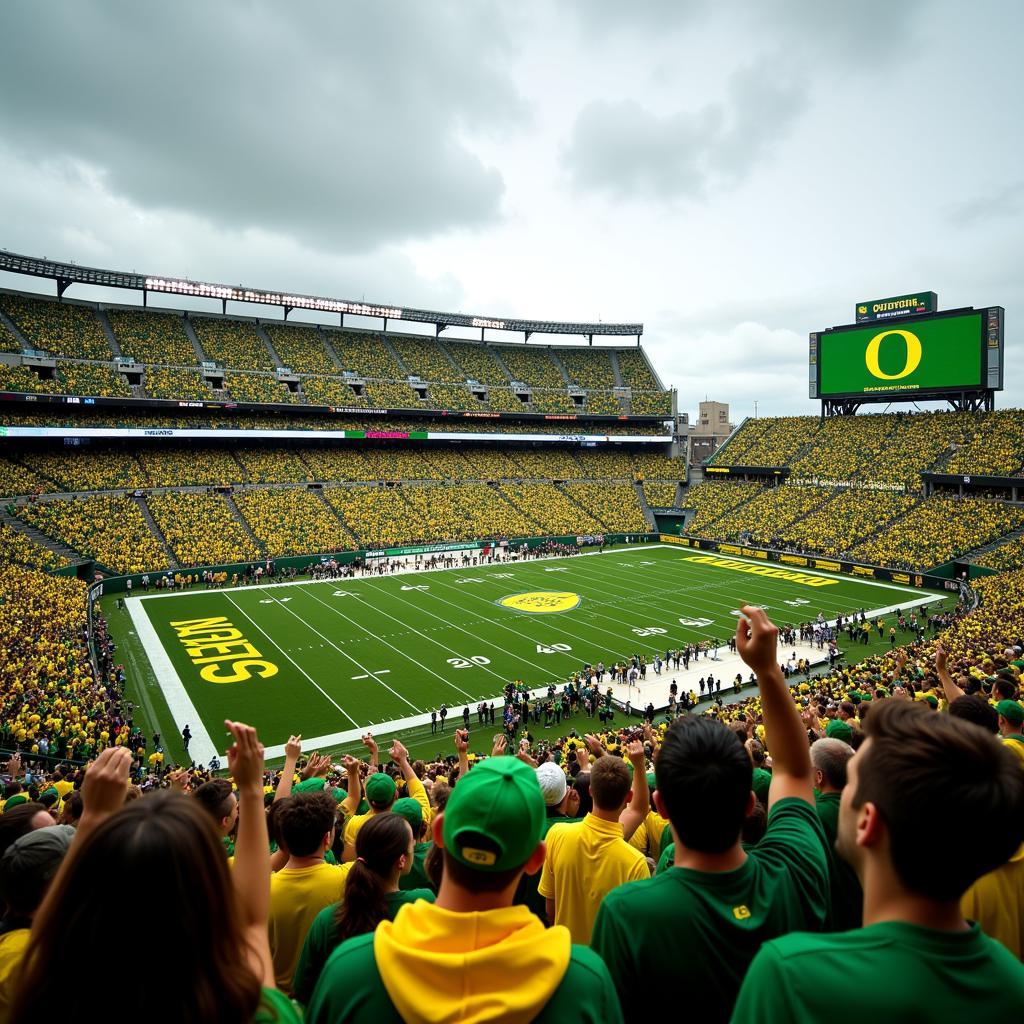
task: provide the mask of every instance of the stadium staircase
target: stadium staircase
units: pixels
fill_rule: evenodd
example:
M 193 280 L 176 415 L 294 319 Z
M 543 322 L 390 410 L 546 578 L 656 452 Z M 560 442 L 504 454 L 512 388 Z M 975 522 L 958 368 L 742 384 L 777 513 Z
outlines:
M 254 325 L 255 332 L 262 341 L 267 349 L 274 363 L 275 367 L 279 368 L 284 365 L 275 349 L 269 336 L 263 327 L 259 323 Z
M 634 479 L 633 483 L 638 499 L 640 506 L 648 525 L 652 531 L 657 531 L 657 525 L 654 515 L 651 511 L 647 501 L 642 482 Z
M 674 507 L 683 507 L 682 503 L 686 492 L 688 490 L 687 486 L 682 482 L 677 483 L 674 501 Z
M 502 359 L 498 348 L 494 347 L 490 347 L 490 351 L 493 358 L 501 370 L 507 376 L 509 383 L 514 379 L 503 359 Z
M 197 360 L 201 363 L 207 361 L 208 359 L 204 352 L 190 320 L 187 316 L 183 316 L 183 327 L 186 335 L 189 339 L 197 356 Z
M 584 513 L 590 516 L 601 524 L 605 531 L 609 532 L 613 532 L 609 526 L 595 513 L 584 506 L 578 501 L 565 489 L 565 485 L 561 483 L 555 483 L 554 486 L 563 493 L 564 497 L 573 505 L 580 509 Z M 601 481 L 592 481 L 596 483 Z
M 540 524 L 524 507 L 511 498 L 509 494 L 505 492 L 502 486 L 494 484 L 494 488 L 504 501 L 515 509 L 528 521 L 534 524 L 537 529 L 538 535 L 546 532 Z
M 253 532 L 248 522 L 243 515 L 232 497 L 230 493 L 224 493 L 223 497 L 229 511 L 239 524 L 244 532 L 262 556 L 265 556 L 266 551 L 264 546 Z
M 923 499 L 919 499 L 915 504 L 910 507 L 906 512 L 901 513 L 893 519 L 878 523 L 875 529 L 858 540 L 854 546 L 858 546 L 879 535 L 892 529 L 894 525 L 899 523 L 906 518 L 917 509 Z
M 1009 542 L 1016 541 L 1024 536 L 1024 526 L 1000 537 L 968 552 L 964 554 L 957 556 L 956 560 L 972 562 L 983 555 Z
M 465 372 L 459 365 L 447 348 L 440 339 L 436 339 L 436 346 L 448 362 L 452 367 L 455 373 L 461 377 L 465 377 Z
M 47 549 L 66 559 L 73 564 L 77 564 L 87 560 L 81 553 L 63 543 L 56 540 L 8 512 L 5 507 L 0 510 L 0 521 L 12 529 L 22 534 L 31 541 L 38 545 Z
M 167 559 L 168 567 L 175 570 L 181 568 L 162 530 L 155 520 L 144 497 L 137 495 L 132 495 L 133 499 L 139 507 L 142 517 L 160 545 Z
M 360 538 L 352 531 L 339 514 L 337 510 L 333 507 L 323 494 L 322 488 L 318 487 L 308 489 L 316 497 L 325 508 L 338 523 L 342 534 L 348 538 L 356 549 L 361 549 L 363 545 Z
M 32 344 L 31 345 L 11 318 L 7 316 L 7 314 L 0 310 L 0 324 L 4 325 L 19 342 L 23 349 L 32 349 L 36 347 Z
M 615 384 L 618 387 L 624 387 L 617 352 L 615 349 L 609 349 L 610 360 L 612 366 Z
M 574 386 L 575 383 L 570 376 L 566 368 L 555 351 L 551 350 L 549 354 L 552 360 L 561 374 L 564 382 L 566 386 Z
M 105 310 L 100 308 L 94 312 L 100 324 L 109 345 L 114 356 L 118 357 L 122 355 L 120 347 Z
M 381 334 L 377 336 L 400 369 L 403 375 L 408 376 L 411 372 L 402 359 L 398 351 L 386 334 Z
M 343 364 L 336 351 L 331 343 L 328 335 L 325 331 L 318 329 L 321 340 L 329 356 L 336 366 L 338 375 L 342 372 Z

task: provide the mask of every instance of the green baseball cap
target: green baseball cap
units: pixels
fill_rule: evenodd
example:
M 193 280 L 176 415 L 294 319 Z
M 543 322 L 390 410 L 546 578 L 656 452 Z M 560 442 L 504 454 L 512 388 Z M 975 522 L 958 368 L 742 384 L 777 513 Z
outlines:
M 1024 708 L 1014 700 L 1004 699 L 997 704 L 996 709 L 998 714 L 1015 724 L 1019 724 L 1024 723 Z
M 525 864 L 540 842 L 546 814 L 544 799 L 534 770 L 517 758 L 493 757 L 479 764 L 460 780 L 451 793 L 443 817 L 443 845 L 453 858 L 470 868 L 484 872 L 498 872 L 518 868 Z
M 413 831 L 414 836 L 418 837 L 423 821 L 422 807 L 418 801 L 409 797 L 397 799 L 390 810 L 407 820 Z
M 828 721 L 825 731 L 827 737 L 834 738 L 850 744 L 853 737 L 853 730 L 851 726 L 844 721 L 837 719 Z
M 397 789 L 395 782 L 388 773 L 376 772 L 368 777 L 365 784 L 366 799 L 372 804 L 380 804 L 389 805 L 394 799 Z

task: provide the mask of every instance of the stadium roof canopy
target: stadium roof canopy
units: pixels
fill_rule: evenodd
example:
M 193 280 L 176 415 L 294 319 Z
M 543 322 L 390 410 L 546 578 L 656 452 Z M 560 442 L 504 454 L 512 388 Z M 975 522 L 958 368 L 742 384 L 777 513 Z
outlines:
M 592 342 L 594 336 L 636 336 L 638 345 L 644 324 L 566 322 L 542 320 L 526 320 L 443 312 L 377 304 L 219 284 L 153 275 L 102 269 L 32 257 L 0 250 L 0 270 L 56 280 L 58 296 L 62 296 L 69 286 L 76 283 L 142 291 L 144 306 L 149 291 L 221 300 L 224 312 L 228 301 L 283 306 L 285 319 L 293 309 L 307 309 L 340 314 L 342 326 L 346 314 L 383 319 L 386 330 L 388 319 L 434 324 L 436 335 L 450 327 L 480 328 L 482 339 L 486 329 L 521 332 L 528 338 L 535 333 L 585 336 Z

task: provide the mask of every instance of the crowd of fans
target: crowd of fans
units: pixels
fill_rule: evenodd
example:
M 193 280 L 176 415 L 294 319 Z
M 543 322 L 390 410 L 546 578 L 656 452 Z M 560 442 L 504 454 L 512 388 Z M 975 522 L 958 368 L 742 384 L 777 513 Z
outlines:
M 0 520 L 0 564 L 13 564 L 46 571 L 54 570 L 68 564 L 67 559 L 33 540 L 7 523 Z
M 448 341 L 441 342 L 467 380 L 474 380 L 482 384 L 506 387 L 510 380 L 493 356 L 491 346 L 466 342 Z
M 439 342 L 431 338 L 414 339 L 409 337 L 393 336 L 390 339 L 409 374 L 418 376 L 421 380 L 434 383 L 458 383 L 465 380 L 465 376 L 459 372 L 445 353 Z
M 636 391 L 653 391 L 658 390 L 659 385 L 643 353 L 638 349 L 615 350 L 623 385 L 630 387 Z
M 589 348 L 566 349 L 558 350 L 558 357 L 573 382 L 582 388 L 595 391 L 609 391 L 617 385 L 610 354 L 607 350 Z
M 513 381 L 525 384 L 535 389 L 565 389 L 566 381 L 546 347 L 508 344 L 504 344 L 492 347 L 504 365 Z
M 259 560 L 261 553 L 250 536 L 232 514 L 225 501 L 219 495 L 191 492 L 187 494 L 172 492 L 148 496 L 147 504 L 178 565 L 184 567 L 227 564 Z
M 242 370 L 269 371 L 274 370 L 274 362 L 266 345 L 257 332 L 255 325 L 247 321 L 193 316 L 190 319 L 194 332 L 206 357 L 223 367 Z
M 237 492 L 234 496 L 235 503 L 267 555 L 271 557 L 294 553 L 338 551 L 357 547 L 354 540 L 328 506 L 319 496 L 306 489 L 251 489 Z
M 88 770 L 57 768 L 29 780 L 18 758 L 7 767 L 0 891 L 7 910 L 0 936 L 0 1009 L 14 1021 L 37 1019 L 56 983 L 79 989 L 120 925 L 102 910 L 112 890 L 142 893 L 178 951 L 175 986 L 159 985 L 160 957 L 129 973 L 119 992 L 145 1018 L 298 1021 L 328 1021 L 642 1020 L 678 1005 L 678 978 L 684 977 L 687 1013 L 702 1021 L 1009 1020 L 1023 997 L 1024 707 L 1021 702 L 1023 570 L 984 581 L 980 609 L 942 618 L 943 632 L 902 650 L 789 687 L 780 668 L 776 631 L 761 608 L 742 606 L 735 646 L 757 681 L 756 696 L 658 723 L 628 720 L 621 728 L 539 744 L 496 733 L 483 749 L 455 728 L 452 754 L 415 762 L 398 740 L 383 752 L 367 733 L 364 758 L 303 755 L 300 737 L 290 737 L 280 771 L 267 771 L 255 729 L 229 721 L 228 776 L 152 763 L 112 685 L 70 691 L 108 699 L 85 725 L 60 706 L 64 749 L 88 750 Z M 61 603 L 32 582 L 18 596 L 37 618 L 16 630 L 2 623 L 21 660 L 0 670 L 22 744 L 37 742 L 53 719 L 29 714 L 35 690 L 51 692 L 49 671 L 27 692 L 15 685 L 40 662 L 23 644 L 36 632 L 51 637 L 38 609 Z M 51 659 L 63 667 L 66 634 L 80 641 L 81 593 Z
M 237 373 L 227 372 L 223 379 L 224 388 L 233 400 L 237 402 L 291 404 L 300 402 L 302 397 L 297 391 L 293 391 L 283 382 L 268 374 L 246 373 Z
M 0 309 L 11 319 L 31 348 L 66 358 L 90 360 L 110 361 L 113 357 L 110 346 L 92 307 L 70 304 L 41 298 L 36 299 L 0 292 Z
M 64 543 L 116 573 L 138 573 L 160 567 L 167 561 L 159 543 L 142 516 L 139 505 L 129 497 L 98 495 L 91 497 L 25 504 L 17 507 L 18 517 L 48 536 Z
M 206 400 L 211 401 L 217 398 L 216 394 L 207 384 L 198 371 L 172 366 L 158 366 L 148 365 L 143 376 L 143 389 L 148 397 L 158 399 Z
M 155 364 L 167 367 L 186 367 L 196 365 L 198 361 L 196 352 L 185 331 L 184 318 L 180 315 L 120 309 L 107 310 L 107 316 L 123 356 L 133 357 L 138 363 Z M 161 397 L 176 397 L 171 394 Z
M 565 491 L 572 500 L 592 515 L 610 531 L 631 533 L 647 531 L 648 527 L 633 484 L 610 481 L 599 483 L 572 482 L 565 485 Z
M 323 375 L 338 374 L 338 369 L 324 344 L 321 334 L 315 328 L 269 323 L 262 325 L 283 365 L 296 373 Z

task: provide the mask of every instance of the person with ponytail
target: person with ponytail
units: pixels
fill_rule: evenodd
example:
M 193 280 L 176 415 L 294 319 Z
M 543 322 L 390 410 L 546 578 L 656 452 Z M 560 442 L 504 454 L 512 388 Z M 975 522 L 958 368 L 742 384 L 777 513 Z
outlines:
M 415 844 L 411 826 L 403 816 L 389 811 L 368 818 L 356 835 L 356 857 L 348 871 L 342 900 L 320 912 L 309 929 L 293 980 L 294 997 L 301 1002 L 307 1002 L 331 953 L 346 940 L 374 931 L 381 921 L 394 919 L 402 905 L 421 899 L 433 903 L 435 898 L 433 891 L 427 888 L 400 890 L 400 879 L 413 869 Z

